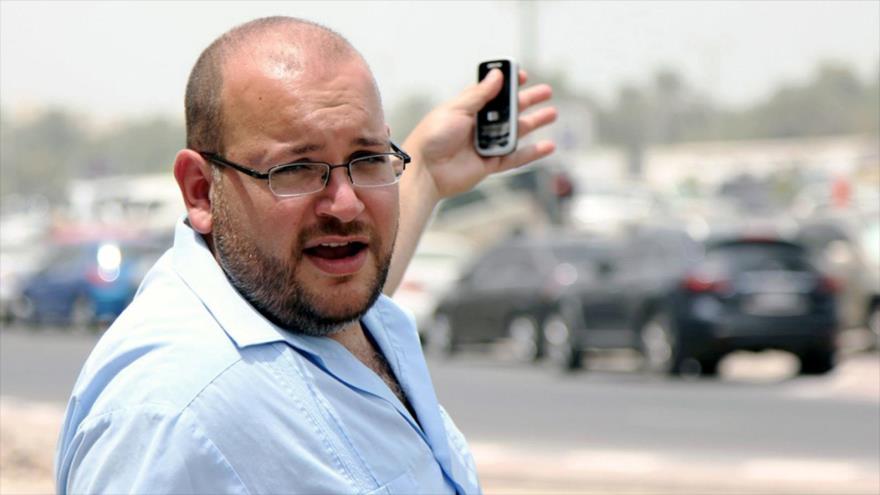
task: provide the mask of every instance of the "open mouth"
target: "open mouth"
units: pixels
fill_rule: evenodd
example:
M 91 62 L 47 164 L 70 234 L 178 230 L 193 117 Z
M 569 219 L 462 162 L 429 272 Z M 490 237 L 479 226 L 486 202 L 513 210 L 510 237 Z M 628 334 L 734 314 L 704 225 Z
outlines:
M 347 241 L 343 240 L 327 240 L 302 249 L 304 256 L 312 265 L 325 274 L 334 277 L 343 277 L 355 274 L 362 269 L 367 259 L 368 249 L 368 242 L 356 240 Z
M 306 255 L 329 260 L 339 260 L 355 256 L 365 249 L 367 245 L 361 242 L 347 242 L 343 243 L 323 243 L 303 250 Z

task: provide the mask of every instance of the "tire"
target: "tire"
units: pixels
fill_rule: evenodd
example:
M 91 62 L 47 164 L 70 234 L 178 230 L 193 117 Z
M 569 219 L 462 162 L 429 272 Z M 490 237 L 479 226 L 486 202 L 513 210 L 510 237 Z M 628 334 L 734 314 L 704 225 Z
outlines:
M 713 377 L 718 375 L 718 366 L 722 356 L 711 356 L 709 357 L 704 357 L 697 360 L 700 367 L 699 374 L 705 377 Z
M 517 315 L 509 320 L 507 327 L 507 336 L 510 342 L 514 357 L 519 361 L 526 362 L 533 362 L 539 360 L 543 354 L 543 347 L 540 327 L 534 317 L 527 315 Z
M 656 313 L 647 320 L 640 330 L 640 345 L 644 360 L 644 369 L 649 372 L 657 374 L 680 375 L 684 369 L 682 365 L 686 360 L 682 359 L 679 343 L 668 316 L 664 313 Z
M 805 375 L 821 375 L 830 372 L 835 367 L 835 354 L 833 350 L 827 349 L 813 349 L 798 355 L 801 365 L 800 370 L 800 374 Z
M 560 315 L 556 314 L 551 314 L 545 319 L 542 332 L 544 341 L 545 354 L 549 362 L 556 367 L 565 371 L 573 371 L 583 368 L 583 352 L 575 342 L 569 325 L 565 319 Z
M 73 328 L 78 329 L 92 329 L 97 323 L 97 316 L 94 303 L 87 296 L 80 294 L 73 302 L 70 315 L 70 323 Z
M 428 332 L 426 346 L 429 355 L 444 358 L 449 358 L 457 352 L 457 345 L 451 323 L 448 316 L 439 312 L 432 319 Z
M 37 319 L 35 304 L 30 298 L 24 295 L 21 295 L 13 301 L 11 308 L 11 313 L 13 322 L 31 326 L 35 326 L 37 324 L 36 317 Z

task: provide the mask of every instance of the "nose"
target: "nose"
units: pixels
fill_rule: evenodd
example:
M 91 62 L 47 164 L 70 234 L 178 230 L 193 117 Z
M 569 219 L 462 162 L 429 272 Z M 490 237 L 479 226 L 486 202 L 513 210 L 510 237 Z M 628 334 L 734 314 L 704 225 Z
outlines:
M 320 216 L 328 216 L 333 217 L 343 222 L 350 222 L 357 218 L 365 208 L 351 182 L 346 169 L 342 167 L 331 171 L 326 188 L 322 191 L 320 200 L 317 205 L 316 213 Z

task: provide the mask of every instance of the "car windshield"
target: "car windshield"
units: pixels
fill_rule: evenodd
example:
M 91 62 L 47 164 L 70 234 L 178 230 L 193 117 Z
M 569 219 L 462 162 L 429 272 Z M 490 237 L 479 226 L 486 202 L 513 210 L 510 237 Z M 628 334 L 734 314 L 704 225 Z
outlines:
M 794 245 L 779 243 L 732 243 L 718 246 L 707 252 L 706 263 L 733 273 L 755 271 L 812 271 L 804 250 Z
M 604 250 L 600 249 L 595 246 L 591 246 L 583 244 L 573 244 L 569 245 L 563 245 L 553 246 L 551 249 L 554 256 L 558 261 L 572 263 L 592 261 L 603 254 Z
M 580 274 L 585 274 L 594 272 L 599 262 L 604 261 L 608 259 L 608 250 L 599 246 L 580 243 L 553 245 L 551 251 L 556 265 L 563 264 L 572 265 Z

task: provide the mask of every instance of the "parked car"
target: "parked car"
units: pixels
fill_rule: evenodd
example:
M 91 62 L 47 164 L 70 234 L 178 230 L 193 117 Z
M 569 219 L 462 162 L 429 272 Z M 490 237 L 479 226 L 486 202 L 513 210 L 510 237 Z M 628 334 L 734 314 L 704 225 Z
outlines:
M 443 200 L 438 206 L 430 225 L 430 230 L 466 237 L 475 247 L 484 248 L 514 231 L 528 230 L 537 225 L 546 225 L 549 220 L 544 208 L 531 191 L 518 187 L 512 187 L 509 183 L 509 178 L 505 176 L 489 177 L 474 189 Z
M 628 184 L 624 185 L 600 184 L 590 184 L 582 187 L 579 192 L 571 200 L 569 218 L 572 228 L 596 232 L 614 233 L 631 225 L 640 223 L 652 218 L 671 214 L 668 204 L 658 195 L 649 189 Z
M 536 235 L 519 234 L 503 240 L 487 249 L 464 272 L 458 281 L 439 302 L 428 330 L 427 345 L 429 351 L 445 355 L 453 354 L 463 345 L 488 343 L 509 340 L 517 357 L 529 361 L 541 358 L 543 351 L 543 340 L 541 332 L 545 316 L 554 307 L 559 294 L 567 284 L 573 283 L 578 274 L 597 270 L 601 259 L 608 254 L 605 244 L 598 240 L 556 232 Z
M 696 242 L 679 229 L 650 227 L 635 230 L 625 237 L 598 281 L 572 284 L 556 301 L 556 306 L 544 319 L 543 333 L 547 352 L 554 362 L 568 370 L 581 367 L 586 350 L 624 347 L 642 351 L 647 369 L 668 374 L 716 374 L 719 361 L 728 353 L 739 350 L 759 351 L 767 349 L 779 349 L 792 352 L 800 358 L 802 374 L 818 374 L 830 371 L 834 365 L 837 320 L 834 294 L 837 287 L 833 280 L 822 275 L 809 261 L 807 251 L 800 245 L 775 238 L 737 237 L 711 238 L 704 242 Z
M 454 283 L 464 263 L 469 261 L 473 251 L 468 239 L 460 236 L 428 231 L 423 236 L 393 297 L 395 301 L 413 312 L 417 323 L 419 334 L 423 344 L 427 341 L 427 330 L 439 299 Z
M 818 266 L 841 283 L 838 301 L 838 311 L 842 328 L 852 329 L 863 328 L 871 330 L 872 347 L 880 347 L 880 212 L 875 210 L 863 215 L 831 216 L 819 217 L 803 221 L 795 238 L 808 249 Z
M 14 316 L 26 323 L 39 324 L 45 323 L 66 324 L 74 326 L 88 326 L 111 321 L 116 318 L 132 299 L 137 288 L 146 272 L 170 244 L 157 240 L 109 240 L 78 242 L 52 246 L 42 267 L 23 282 L 19 298 L 15 303 L 13 309 Z
M 11 322 L 14 316 L 13 311 L 15 303 L 21 298 L 22 283 L 31 276 L 38 269 L 45 254 L 39 243 L 35 245 L 27 244 L 15 246 L 7 246 L 0 250 L 0 322 L 5 324 Z

